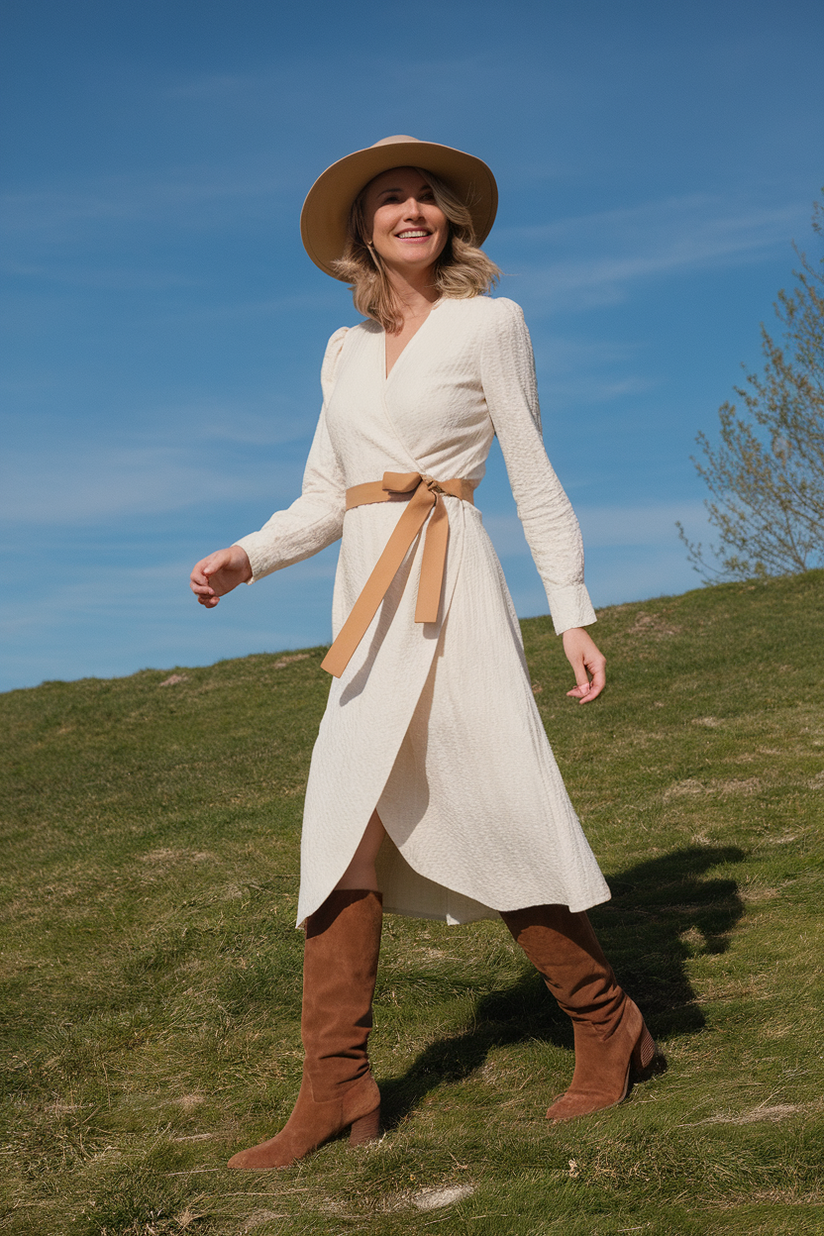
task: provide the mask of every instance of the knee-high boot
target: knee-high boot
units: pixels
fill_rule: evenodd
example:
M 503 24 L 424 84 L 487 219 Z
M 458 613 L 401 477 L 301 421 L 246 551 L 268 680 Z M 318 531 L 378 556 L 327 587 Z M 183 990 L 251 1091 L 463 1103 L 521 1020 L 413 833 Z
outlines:
M 652 1038 L 635 1003 L 622 991 L 601 949 L 586 913 L 572 913 L 565 905 L 548 905 L 500 913 L 510 932 L 542 976 L 548 988 L 574 1024 L 575 1066 L 571 1087 L 548 1108 L 547 1117 L 554 1122 L 583 1116 L 623 1101 L 632 1082 L 644 1080 L 666 1068 L 666 1061 Z
M 358 1145 L 378 1137 L 381 1097 L 368 1065 L 367 1039 L 372 1026 L 372 1000 L 376 977 L 382 921 L 381 894 L 366 890 L 336 890 L 307 922 L 304 957 L 303 999 L 301 1028 L 305 1055 L 300 1093 L 288 1122 L 278 1136 L 235 1155 L 227 1166 L 254 1170 L 287 1166 L 350 1127 L 350 1144 Z

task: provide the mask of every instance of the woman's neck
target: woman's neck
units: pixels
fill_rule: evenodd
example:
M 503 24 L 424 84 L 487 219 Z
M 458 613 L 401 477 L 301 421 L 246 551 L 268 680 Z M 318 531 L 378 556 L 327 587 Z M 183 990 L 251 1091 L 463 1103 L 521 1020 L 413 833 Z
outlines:
M 392 271 L 387 271 L 402 318 L 401 327 L 397 333 L 401 333 L 407 324 L 419 323 L 427 317 L 432 307 L 441 297 L 434 281 L 434 269 L 429 269 L 415 278 Z

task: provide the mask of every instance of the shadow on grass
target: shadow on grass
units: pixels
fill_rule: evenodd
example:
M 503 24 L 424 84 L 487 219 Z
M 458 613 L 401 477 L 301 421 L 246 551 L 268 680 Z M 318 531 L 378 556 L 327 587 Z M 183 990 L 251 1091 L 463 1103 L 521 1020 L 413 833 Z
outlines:
M 727 949 L 730 935 L 744 909 L 736 882 L 728 877 L 707 878 L 706 873 L 715 867 L 741 861 L 746 855 L 736 847 L 690 846 L 636 865 L 611 880 L 612 901 L 591 911 L 590 917 L 619 980 L 640 1006 L 653 1036 L 662 1039 L 698 1031 L 706 1024 L 685 970 L 687 959 L 700 953 L 721 953 Z M 463 1081 L 484 1063 L 491 1048 L 537 1039 L 572 1048 L 572 1025 L 551 998 L 535 973 L 527 974 L 510 987 L 485 995 L 477 1004 L 471 1030 L 430 1045 L 401 1077 L 381 1081 L 383 1123 L 388 1129 L 401 1121 L 427 1093 L 442 1084 Z

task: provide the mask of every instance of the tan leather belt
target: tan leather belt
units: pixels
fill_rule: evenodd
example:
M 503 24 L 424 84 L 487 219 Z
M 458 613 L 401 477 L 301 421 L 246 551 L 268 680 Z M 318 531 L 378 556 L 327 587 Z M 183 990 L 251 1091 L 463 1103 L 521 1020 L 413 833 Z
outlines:
M 346 492 L 346 510 L 365 504 L 390 501 L 407 501 L 408 505 L 392 533 L 378 561 L 355 603 L 351 612 L 322 663 L 322 667 L 335 677 L 340 677 L 364 635 L 411 545 L 431 513 L 425 537 L 415 616 L 416 623 L 436 622 L 439 613 L 449 529 L 447 510 L 442 498 L 446 494 L 474 504 L 474 486 L 472 482 L 456 479 L 439 482 L 423 474 L 385 472 L 382 480 L 351 487 Z

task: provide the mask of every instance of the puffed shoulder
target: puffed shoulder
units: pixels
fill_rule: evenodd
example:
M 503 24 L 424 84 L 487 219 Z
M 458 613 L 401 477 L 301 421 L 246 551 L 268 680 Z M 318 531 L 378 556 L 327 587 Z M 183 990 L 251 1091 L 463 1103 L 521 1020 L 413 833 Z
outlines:
M 523 311 L 519 305 L 511 299 L 503 297 L 478 296 L 465 303 L 471 304 L 477 314 L 498 322 L 509 321 L 523 322 L 524 318 Z
M 505 298 L 497 298 L 491 302 L 494 306 L 494 314 L 497 326 L 500 331 L 529 339 L 529 332 L 521 306 L 512 300 Z
M 479 325 L 479 338 L 481 349 L 482 366 L 486 371 L 496 358 L 503 358 L 503 363 L 520 360 L 528 369 L 533 366 L 531 337 L 520 305 L 507 298 L 485 298 L 477 298 L 485 302 Z
M 466 307 L 484 338 L 497 338 L 501 340 L 522 338 L 528 340 L 529 334 L 521 307 L 516 302 L 504 297 L 479 296 L 470 300 L 458 302 Z
M 321 369 L 321 382 L 324 399 L 328 400 L 334 385 L 336 367 L 344 344 L 345 338 L 350 328 L 345 326 L 337 329 L 331 336 L 325 351 Z
M 520 305 L 511 299 L 504 297 L 485 297 L 488 302 L 500 316 L 523 318 L 523 311 Z

